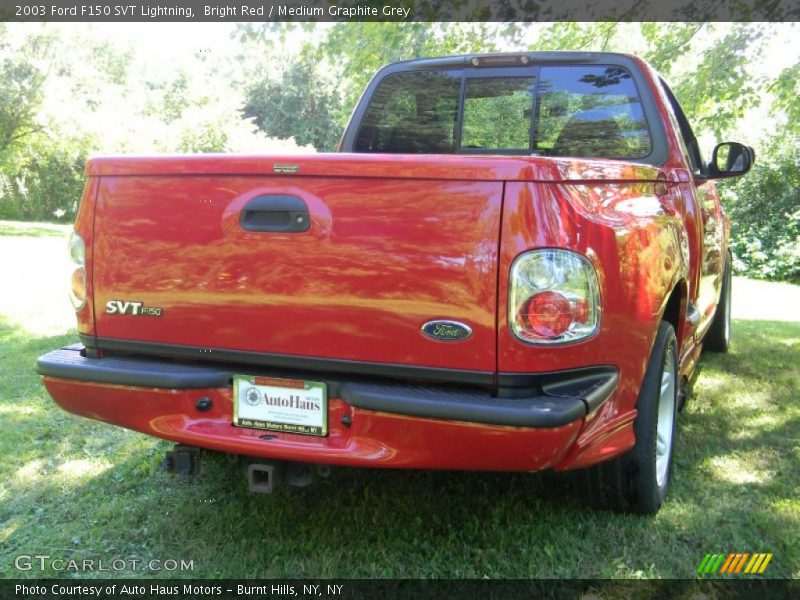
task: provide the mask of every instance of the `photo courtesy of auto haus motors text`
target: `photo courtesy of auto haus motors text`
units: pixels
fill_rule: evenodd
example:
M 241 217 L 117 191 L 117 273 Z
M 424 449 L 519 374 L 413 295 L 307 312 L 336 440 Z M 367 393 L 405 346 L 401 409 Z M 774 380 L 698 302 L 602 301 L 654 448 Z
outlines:
M 341 597 L 346 584 L 277 584 L 265 585 L 243 584 L 230 585 L 202 584 L 113 583 L 100 585 L 87 583 L 50 583 L 46 585 L 40 584 L 15 584 L 14 592 L 17 597 L 56 598 L 67 598 L 71 600 L 83 598 L 167 598 L 171 597 L 190 598 L 196 597 L 211 598 L 218 596 L 249 597 L 264 597 L 285 598 L 294 597 L 331 599 Z

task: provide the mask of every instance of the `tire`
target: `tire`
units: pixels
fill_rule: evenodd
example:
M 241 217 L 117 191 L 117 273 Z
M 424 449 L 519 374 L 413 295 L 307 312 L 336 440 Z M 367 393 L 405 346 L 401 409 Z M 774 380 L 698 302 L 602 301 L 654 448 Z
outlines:
M 678 385 L 676 337 L 672 325 L 661 321 L 637 402 L 637 416 L 634 423 L 635 445 L 627 454 L 584 470 L 578 475 L 583 477 L 582 493 L 586 501 L 595 508 L 642 514 L 656 514 L 668 494 L 671 476 L 677 415 L 677 397 Z
M 725 353 L 729 349 L 731 334 L 731 300 L 732 296 L 731 281 L 731 259 L 729 254 L 726 259 L 721 290 L 720 294 L 720 298 L 713 321 L 705 337 L 703 346 L 705 350 L 713 352 Z

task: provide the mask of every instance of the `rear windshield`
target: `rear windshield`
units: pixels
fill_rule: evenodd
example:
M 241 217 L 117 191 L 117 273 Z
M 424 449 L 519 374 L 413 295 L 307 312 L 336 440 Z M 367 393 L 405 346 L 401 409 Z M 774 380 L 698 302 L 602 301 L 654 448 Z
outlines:
M 468 77 L 463 81 L 459 72 L 434 71 L 403 73 L 388 76 L 378 85 L 363 119 L 354 146 L 355 152 L 396 153 L 423 153 L 530 154 L 595 158 L 641 159 L 652 153 L 652 141 L 640 98 L 630 72 L 619 66 L 571 65 L 544 67 L 521 75 L 493 77 Z

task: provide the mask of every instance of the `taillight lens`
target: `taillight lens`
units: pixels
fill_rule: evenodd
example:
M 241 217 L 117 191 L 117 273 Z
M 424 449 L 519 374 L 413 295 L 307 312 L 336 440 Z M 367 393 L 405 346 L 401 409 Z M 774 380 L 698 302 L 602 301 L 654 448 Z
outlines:
M 70 258 L 75 267 L 72 273 L 70 283 L 69 298 L 71 303 L 76 311 L 80 310 L 85 304 L 86 300 L 86 279 L 85 256 L 85 245 L 81 236 L 77 233 L 73 231 L 70 236 L 68 243 L 68 250 Z
M 589 337 L 597 331 L 600 311 L 597 276 L 591 263 L 583 256 L 571 251 L 556 249 L 546 249 L 527 252 L 517 257 L 511 267 L 509 293 L 509 326 L 516 337 L 525 342 L 533 344 L 556 344 L 572 342 Z

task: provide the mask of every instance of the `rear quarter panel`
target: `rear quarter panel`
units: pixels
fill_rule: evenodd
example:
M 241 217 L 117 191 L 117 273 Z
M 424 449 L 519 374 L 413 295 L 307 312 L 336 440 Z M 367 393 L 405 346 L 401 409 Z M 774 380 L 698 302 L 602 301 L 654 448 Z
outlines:
M 590 442 L 606 452 L 619 453 L 633 444 L 632 431 L 624 426 L 635 418 L 635 405 L 662 312 L 673 288 L 686 278 L 688 271 L 688 244 L 680 215 L 675 208 L 676 190 L 662 181 L 599 181 L 511 182 L 507 184 L 503 216 L 500 261 L 498 332 L 498 368 L 501 373 L 551 371 L 595 365 L 615 365 L 620 371 L 619 387 L 612 400 L 590 416 L 578 442 L 577 453 Z M 524 251 L 549 247 L 570 249 L 588 257 L 596 269 L 601 293 L 601 313 L 599 332 L 591 339 L 561 346 L 536 346 L 521 342 L 511 332 L 508 326 L 509 273 L 513 260 Z M 596 445 L 597 435 L 619 434 L 618 448 L 611 441 Z M 597 459 L 584 454 L 580 460 Z
M 80 235 L 84 241 L 85 247 L 87 300 L 82 308 L 76 311 L 78 333 L 85 336 L 92 336 L 96 334 L 93 294 L 94 239 L 95 235 L 94 224 L 96 198 L 100 179 L 96 177 L 89 177 L 84 188 L 74 226 L 74 231 Z

